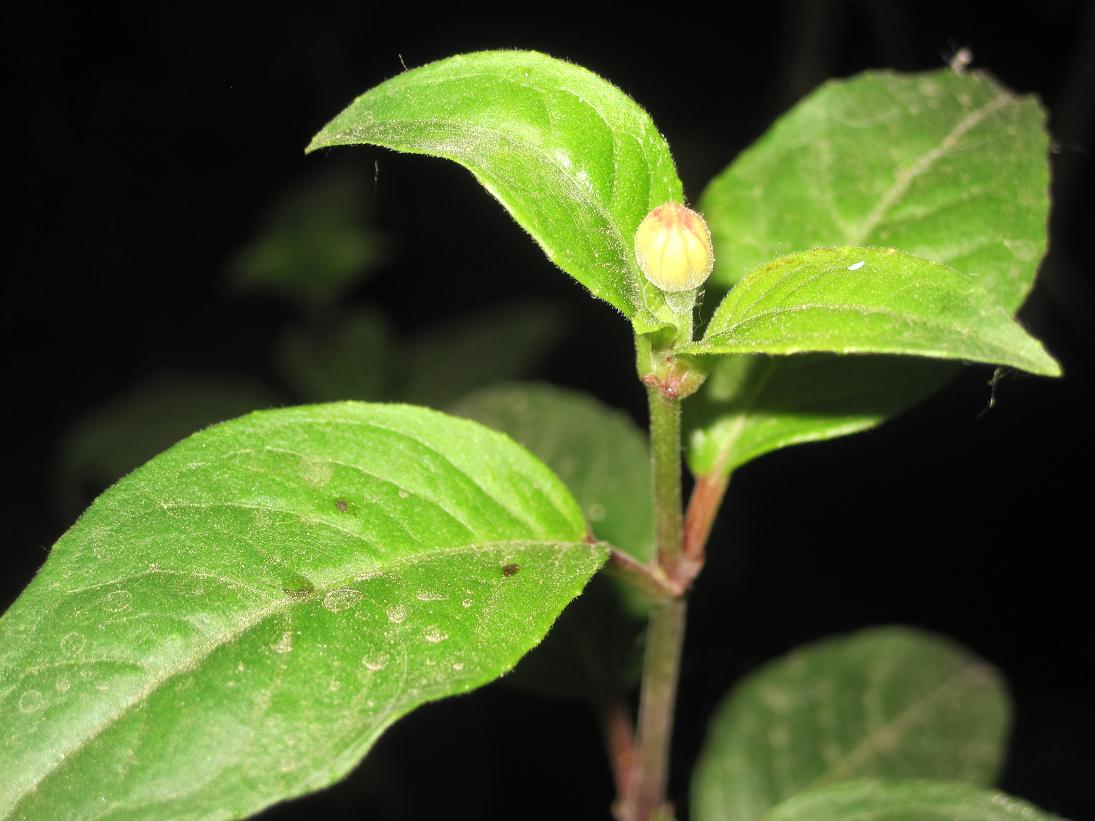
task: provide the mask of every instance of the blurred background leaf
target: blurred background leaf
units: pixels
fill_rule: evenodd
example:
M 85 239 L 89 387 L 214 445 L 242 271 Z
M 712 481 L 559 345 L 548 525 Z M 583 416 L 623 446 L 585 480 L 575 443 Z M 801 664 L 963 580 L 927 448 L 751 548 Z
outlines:
M 989 665 L 943 637 L 903 627 L 883 627 L 864 630 L 801 647 L 755 671 L 731 691 L 712 717 L 703 751 L 693 776 L 692 799 L 695 821 L 760 821 L 774 805 L 808 788 L 854 778 L 937 778 L 991 786 L 1001 770 L 1010 720 L 1010 702 L 998 673 Z
M 1056 817 L 1042 812 L 1031 804 L 1002 793 L 965 784 L 925 780 L 883 781 L 867 779 L 843 782 L 808 791 L 780 804 L 766 817 L 771 821 L 844 821 L 851 819 L 879 818 L 889 821 L 1041 821 L 1048 821 Z
M 388 398 L 393 376 L 394 332 L 384 314 L 371 305 L 350 310 L 330 323 L 298 322 L 284 328 L 276 343 L 274 355 L 278 372 L 297 398 L 305 402 L 320 402 L 346 400 L 376 400 Z
M 254 235 L 229 261 L 227 268 L 230 283 L 237 291 L 271 295 L 309 309 L 326 307 L 336 302 L 353 288 L 365 281 L 389 255 L 389 240 L 369 223 L 369 207 L 371 200 L 370 184 L 358 168 L 347 164 L 334 163 L 294 184 L 273 201 Z
M 255 410 L 273 407 L 281 402 L 274 392 L 248 377 L 178 373 L 154 376 L 138 384 L 77 420 L 61 440 L 56 452 L 55 477 L 58 502 L 71 515 L 76 515 L 106 487 L 187 436 L 205 427 Z
M 522 302 L 502 305 L 449 320 L 427 330 L 410 340 L 397 354 L 398 369 L 396 385 L 393 396 L 401 401 L 439 408 L 444 407 L 476 388 L 533 374 L 552 349 L 570 330 L 565 313 L 558 305 L 540 302 Z

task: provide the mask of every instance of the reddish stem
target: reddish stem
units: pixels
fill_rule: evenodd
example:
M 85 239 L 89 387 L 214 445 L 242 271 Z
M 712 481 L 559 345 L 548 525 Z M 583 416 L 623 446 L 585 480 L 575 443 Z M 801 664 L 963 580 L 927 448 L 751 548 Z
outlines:
M 721 470 L 713 473 L 697 477 L 684 519 L 682 552 L 689 564 L 694 566 L 693 578 L 705 562 L 705 548 L 711 529 L 728 486 L 728 477 L 722 475 Z
M 663 601 L 673 599 L 681 595 L 683 589 L 678 585 L 658 566 L 648 565 L 617 549 L 611 548 L 607 569 L 625 580 L 631 585 L 638 588 L 654 601 Z
M 633 726 L 628 705 L 620 698 L 602 704 L 599 708 L 602 730 L 608 756 L 612 769 L 617 795 L 627 795 L 634 758 L 635 743 Z

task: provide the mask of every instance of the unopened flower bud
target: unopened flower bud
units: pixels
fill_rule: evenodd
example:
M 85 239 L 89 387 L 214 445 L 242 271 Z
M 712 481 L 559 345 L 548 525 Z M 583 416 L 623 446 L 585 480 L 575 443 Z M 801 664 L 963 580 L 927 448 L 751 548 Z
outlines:
M 714 258 L 710 230 L 702 216 L 678 203 L 668 202 L 654 208 L 639 225 L 635 235 L 635 250 L 637 262 L 647 279 L 663 291 L 676 292 L 692 290 L 704 283 L 712 270 Z

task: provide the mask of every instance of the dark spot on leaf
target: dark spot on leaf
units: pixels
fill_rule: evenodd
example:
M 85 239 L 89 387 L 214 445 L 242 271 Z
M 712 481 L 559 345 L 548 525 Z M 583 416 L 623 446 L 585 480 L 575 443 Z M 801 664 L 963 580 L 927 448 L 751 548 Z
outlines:
M 348 504 L 346 500 L 342 499 L 336 499 L 335 504 L 336 507 L 339 512 L 347 512 L 348 508 Z
M 315 590 L 315 586 L 308 578 L 282 565 L 278 564 L 272 568 L 279 580 L 281 588 L 285 593 L 296 598 L 308 598 Z
M 515 563 L 511 563 L 505 565 L 502 569 L 504 577 L 510 577 L 516 574 L 519 570 L 519 566 Z

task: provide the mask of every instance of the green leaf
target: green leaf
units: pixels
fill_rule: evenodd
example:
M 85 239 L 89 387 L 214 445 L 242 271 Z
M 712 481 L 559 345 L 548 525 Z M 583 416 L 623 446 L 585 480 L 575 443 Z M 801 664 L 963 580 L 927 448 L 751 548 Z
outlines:
M 1009 365 L 1035 373 L 1056 377 L 1061 369 L 1036 340 L 1031 337 L 969 277 L 942 265 L 890 249 L 847 247 L 809 251 L 777 259 L 746 276 L 725 298 L 713 316 L 702 341 L 684 346 L 681 351 L 692 354 L 792 354 L 811 352 L 898 354 Z
M 802 647 L 753 674 L 733 690 L 714 714 L 691 787 L 696 819 L 759 819 L 778 802 L 811 787 L 857 777 L 902 778 L 941 778 L 990 785 L 1000 771 L 1009 721 L 1009 701 L 996 672 L 981 660 L 943 638 L 907 628 L 890 627 L 867 630 Z
M 1016 96 L 982 73 L 958 74 L 948 69 L 919 75 L 872 72 L 825 84 L 790 111 L 711 183 L 699 203 L 712 229 L 717 254 L 712 286 L 728 288 L 750 271 L 779 256 L 818 247 L 854 244 L 888 246 L 946 265 L 971 276 L 1005 309 L 1014 313 L 1032 286 L 1038 263 L 1045 251 L 1049 200 L 1048 142 L 1043 111 L 1033 98 Z M 718 422 L 718 429 L 697 427 L 690 443 L 689 462 L 697 472 L 730 468 L 773 449 L 800 442 L 831 438 L 875 425 L 935 392 L 957 371 L 951 364 L 908 361 L 877 366 L 825 354 L 814 357 L 810 367 L 790 357 L 768 366 L 748 367 L 721 360 L 714 369 L 753 374 L 737 396 L 712 400 L 702 391 L 689 405 L 707 404 L 698 417 L 705 423 Z M 810 406 L 818 393 L 830 396 L 821 415 Z M 753 426 L 764 447 L 745 452 L 737 446 L 754 441 Z M 799 371 L 803 381 L 797 386 L 791 369 Z M 769 397 L 769 386 L 779 386 L 779 393 Z M 803 404 L 796 414 L 795 394 Z
M 61 440 L 56 461 L 56 483 L 63 505 L 75 514 L 92 498 L 118 479 L 185 437 L 205 427 L 249 412 L 278 404 L 278 399 L 268 388 L 243 377 L 222 375 L 169 374 L 138 384 L 76 421 Z
M 267 293 L 307 307 L 321 307 L 334 303 L 382 263 L 388 252 L 386 239 L 368 223 L 368 184 L 357 168 L 337 167 L 290 188 L 278 197 L 255 236 L 236 252 L 228 267 L 230 282 L 241 291 Z
M 1002 793 L 965 784 L 920 780 L 890 782 L 873 780 L 853 780 L 808 791 L 782 803 L 765 816 L 766 821 L 922 821 L 1036 821 L 1056 818 L 1028 803 Z
M 385 316 L 377 310 L 366 308 L 356 310 L 335 321 L 321 325 L 297 324 L 288 326 L 279 337 L 275 351 L 276 364 L 282 376 L 300 398 L 309 402 L 348 400 L 375 400 L 385 398 L 391 387 L 392 369 L 393 332 Z
M 588 543 L 580 509 L 560 481 L 521 446 L 474 423 L 407 406 L 346 403 L 262 412 L 206 430 L 169 450 L 107 491 L 57 543 L 43 569 L 0 622 L 0 706 L 6 742 L 0 750 L 0 815 L 34 818 L 112 817 L 240 817 L 281 799 L 324 787 L 351 770 L 389 724 L 424 702 L 472 689 L 501 675 L 542 638 L 558 614 L 606 559 L 605 547 Z
M 690 469 L 697 475 L 724 475 L 765 453 L 790 445 L 828 439 L 868 429 L 904 409 L 911 399 L 928 395 L 939 386 L 941 378 L 961 366 L 952 363 L 887 356 L 841 356 L 826 354 L 803 354 L 787 357 L 765 356 L 729 356 L 720 359 L 707 378 L 701 396 L 683 406 L 689 434 L 687 455 Z
M 398 354 L 398 366 L 403 376 L 394 389 L 400 400 L 442 409 L 471 391 L 501 381 L 529 376 L 567 332 L 567 316 L 556 306 L 548 302 L 528 301 L 513 303 L 466 315 L 426 331 L 402 346 Z
M 662 324 L 651 313 L 663 305 L 661 294 L 644 280 L 634 259 L 633 234 L 651 208 L 668 201 L 681 202 L 682 190 L 668 146 L 647 114 L 620 90 L 586 69 L 535 52 L 493 51 L 461 55 L 404 72 L 359 97 L 312 139 L 307 151 L 347 144 L 368 144 L 449 159 L 467 168 L 531 235 L 551 260 L 591 291 L 623 312 L 641 333 L 657 330 Z
M 750 271 L 777 257 L 821 246 L 856 245 L 894 247 L 970 274 L 1003 306 L 1015 310 L 1031 288 L 1035 269 L 1045 250 L 1048 207 L 1048 139 L 1044 129 L 1045 115 L 1035 98 L 1017 96 L 981 72 L 962 74 L 943 69 L 927 73 L 867 72 L 845 81 L 830 81 L 802 101 L 712 181 L 700 201 L 717 247 L 713 283 L 728 289 Z
M 451 410 L 507 434 L 527 447 L 563 479 L 583 509 L 596 537 L 646 563 L 655 553 L 649 449 L 645 438 L 630 418 L 584 394 L 544 384 L 516 383 L 483 389 L 462 399 Z M 560 696 L 598 698 L 618 693 L 635 681 L 642 628 L 650 604 L 610 578 L 597 577 L 583 596 L 561 616 L 546 641 L 522 660 L 511 680 L 525 688 Z

